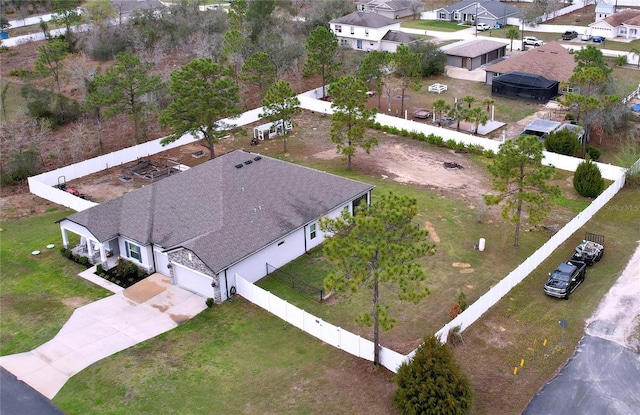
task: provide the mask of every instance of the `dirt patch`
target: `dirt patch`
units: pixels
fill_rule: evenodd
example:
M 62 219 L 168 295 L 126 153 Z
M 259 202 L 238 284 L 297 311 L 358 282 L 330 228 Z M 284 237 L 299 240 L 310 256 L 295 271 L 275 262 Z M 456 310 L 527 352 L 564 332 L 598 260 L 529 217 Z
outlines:
M 165 291 L 165 287 L 160 285 L 155 282 L 148 279 L 146 279 L 128 288 L 123 291 L 124 296 L 134 301 L 139 304 L 143 303 L 154 297 L 159 294 Z
M 426 221 L 425 224 L 425 228 L 429 233 L 429 235 L 433 241 L 433 242 L 437 244 L 441 242 L 441 241 L 438 235 L 435 230 L 434 226 L 428 221 Z
M 471 267 L 471 265 L 467 263 L 454 262 L 453 264 L 452 262 L 452 266 L 456 268 L 467 268 Z
M 476 271 L 472 268 L 464 268 L 459 271 L 460 274 L 468 274 L 473 273 Z
M 70 297 L 72 298 L 67 298 L 62 300 L 62 303 L 67 306 L 76 309 L 90 303 L 90 301 L 85 298 L 79 297 Z

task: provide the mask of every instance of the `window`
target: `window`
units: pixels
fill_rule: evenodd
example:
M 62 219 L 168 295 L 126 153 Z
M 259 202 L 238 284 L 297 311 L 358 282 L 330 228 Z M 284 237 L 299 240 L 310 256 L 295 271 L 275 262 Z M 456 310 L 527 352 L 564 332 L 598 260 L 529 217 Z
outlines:
M 438 18 L 441 20 L 446 20 L 447 15 L 446 14 L 445 12 L 441 12 L 438 14 Z
M 135 259 L 139 262 L 143 262 L 141 260 L 141 250 L 139 246 L 134 244 L 127 241 L 125 241 L 125 248 L 127 257 Z
M 459 21 L 460 19 L 460 13 L 456 11 L 455 13 L 454 11 L 453 18 L 455 21 Z
M 340 33 L 342 32 L 342 28 L 341 25 L 335 25 L 335 32 Z
M 365 36 L 369 36 L 369 29 L 367 28 L 365 28 Z
M 348 42 L 347 39 L 341 38 L 340 41 L 340 46 L 348 46 Z
M 363 43 L 361 39 L 358 39 L 357 42 L 357 49 L 362 49 L 363 47 Z
M 352 27 L 351 25 L 350 30 L 351 35 L 353 35 L 355 32 L 355 30 L 353 26 Z
M 315 224 L 311 224 L 309 230 L 310 228 L 310 239 L 315 239 L 316 235 L 316 226 L 318 226 L 314 223 Z

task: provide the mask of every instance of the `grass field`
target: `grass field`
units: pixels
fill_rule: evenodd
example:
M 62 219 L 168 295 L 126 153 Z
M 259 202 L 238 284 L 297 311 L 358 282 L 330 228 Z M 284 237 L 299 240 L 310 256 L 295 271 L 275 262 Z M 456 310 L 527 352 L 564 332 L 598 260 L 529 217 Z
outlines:
M 45 215 L 35 217 L 25 220 L 0 223 L 1 228 L 0 261 L 1 276 L 0 281 L 0 355 L 29 351 L 51 339 L 67 320 L 77 306 L 99 299 L 111 294 L 105 290 L 77 277 L 82 267 L 62 257 L 59 251 L 60 241 L 60 228 L 55 221 L 66 216 L 72 212 L 55 210 Z M 56 244 L 54 249 L 46 249 L 47 244 Z M 40 251 L 40 255 L 31 255 L 36 250 Z

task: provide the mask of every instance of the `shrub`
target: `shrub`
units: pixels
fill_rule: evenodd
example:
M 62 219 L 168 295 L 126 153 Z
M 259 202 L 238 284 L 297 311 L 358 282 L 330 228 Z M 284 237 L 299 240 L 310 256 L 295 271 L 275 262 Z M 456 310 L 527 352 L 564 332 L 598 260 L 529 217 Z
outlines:
M 427 137 L 427 141 L 431 144 L 437 146 L 442 146 L 444 141 L 443 138 L 432 133 L 430 133 Z
M 615 65 L 618 66 L 622 66 L 627 65 L 628 61 L 627 60 L 627 55 L 620 55 L 615 58 Z
M 80 256 L 77 261 L 79 264 L 88 268 L 91 266 L 90 262 L 88 258 L 84 256 Z
M 113 270 L 113 274 L 117 279 L 122 280 L 126 280 L 129 278 L 142 279 L 146 275 L 145 271 L 139 268 L 133 263 L 122 258 L 118 258 L 116 266 Z
M 456 141 L 452 139 L 448 139 L 444 144 L 447 148 L 454 149 L 456 148 L 457 144 L 457 142 Z
M 601 155 L 601 154 L 600 150 L 591 146 L 587 146 L 586 151 L 586 152 L 591 160 L 596 161 L 598 161 Z
M 1 183 L 5 186 L 10 186 L 21 182 L 32 176 L 39 174 L 42 169 L 42 161 L 36 151 L 32 150 L 27 150 L 14 154 L 12 160 L 8 163 L 7 167 L 2 169 L 1 174 Z
M 449 312 L 449 316 L 451 320 L 452 320 L 458 316 L 462 311 L 461 305 L 457 303 L 453 303 L 451 307 Z
M 483 149 L 485 148 L 480 145 L 477 144 L 467 145 L 466 149 L 469 153 L 479 155 L 483 155 L 485 150 Z
M 213 298 L 207 298 L 205 302 L 206 306 L 209 308 L 210 308 L 214 305 L 214 301 Z
M 468 306 L 468 302 L 466 296 L 463 292 L 459 292 L 461 293 L 458 295 L 457 301 L 460 306 L 462 311 L 466 310 Z
M 397 388 L 394 394 L 393 401 L 403 414 L 428 414 L 432 413 L 467 414 L 473 403 L 473 393 L 468 378 L 455 361 L 449 346 L 440 342 L 434 335 L 425 338 L 423 343 L 418 347 L 411 361 L 404 363 L 399 367 L 396 378 Z
M 496 154 L 493 150 L 489 149 L 483 151 L 483 155 L 488 158 L 493 158 L 497 155 Z
M 97 264 L 95 274 L 99 276 L 103 277 L 107 274 L 106 273 L 102 265 L 103 264 Z
M 21 78 L 25 78 L 29 76 L 30 72 L 26 69 L 20 68 L 22 69 L 15 69 L 10 71 L 8 75 L 16 77 Z
M 587 159 L 578 166 L 575 172 L 573 180 L 574 189 L 581 195 L 585 197 L 596 198 L 604 189 L 604 180 L 597 165 L 592 162 L 588 156 Z
M 77 101 L 69 98 L 64 95 L 44 90 L 40 90 L 29 84 L 25 84 L 21 90 L 21 94 L 27 101 L 27 109 L 30 116 L 37 119 L 47 119 L 52 127 L 57 127 L 76 120 L 81 115 L 80 107 Z
M 401 129 L 400 131 L 400 135 L 402 135 L 403 137 L 407 137 L 411 134 L 410 133 L 409 131 L 405 129 Z
M 580 148 L 580 143 L 577 135 L 565 129 L 559 131 L 553 132 L 548 135 L 545 141 L 545 147 L 548 151 L 560 154 L 571 156 L 576 155 Z

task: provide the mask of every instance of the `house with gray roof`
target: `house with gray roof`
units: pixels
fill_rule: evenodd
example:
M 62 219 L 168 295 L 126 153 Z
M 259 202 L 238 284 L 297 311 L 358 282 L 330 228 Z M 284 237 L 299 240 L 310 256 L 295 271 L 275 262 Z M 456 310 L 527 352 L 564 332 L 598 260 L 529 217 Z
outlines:
M 445 21 L 454 21 L 463 24 L 470 24 L 475 25 L 481 23 L 485 23 L 492 27 L 498 22 L 506 26 L 508 17 L 516 17 L 519 12 L 516 7 L 494 0 L 462 0 L 460 2 L 434 10 L 438 20 Z
M 352 213 L 359 204 L 370 203 L 371 185 L 242 150 L 237 150 L 114 199 L 73 214 L 60 221 L 64 247 L 70 248 L 68 232 L 81 236 L 87 256 L 107 268 L 111 258 L 121 257 L 150 272 L 158 272 L 171 278 L 173 283 L 220 303 L 234 294 L 236 273 L 253 283 L 267 274 L 267 264 L 277 269 L 324 241 L 324 235 L 318 226 L 319 217 L 337 217 L 345 208 Z
M 474 70 L 488 63 L 498 59 L 506 55 L 506 49 L 507 45 L 501 42 L 494 41 L 483 39 L 469 40 L 457 42 L 453 44 L 447 45 L 440 49 L 446 54 L 446 65 L 458 68 L 465 68 L 469 70 Z
M 377 13 L 371 12 L 354 12 L 347 15 L 330 21 L 330 28 L 336 35 L 341 46 L 348 47 L 356 50 L 369 51 L 374 50 L 394 52 L 399 44 L 406 44 L 414 41 L 418 39 L 417 37 L 400 31 L 400 23 L 398 20 L 389 18 Z
M 412 16 L 418 16 L 424 9 L 423 3 L 419 0 L 359 0 L 356 6 L 358 11 L 363 12 L 373 12 L 392 19 L 397 19 Z

